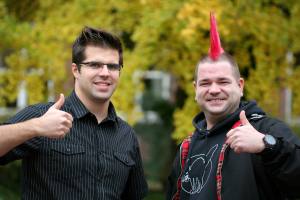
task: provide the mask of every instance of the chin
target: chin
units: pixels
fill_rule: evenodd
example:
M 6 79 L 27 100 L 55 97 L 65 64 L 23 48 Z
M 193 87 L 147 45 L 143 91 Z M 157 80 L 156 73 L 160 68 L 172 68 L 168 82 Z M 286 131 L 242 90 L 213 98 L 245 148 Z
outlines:
M 207 111 L 213 115 L 217 115 L 224 114 L 225 110 L 224 108 L 218 108 L 214 109 L 207 109 Z
M 98 102 L 104 102 L 109 101 L 111 96 L 107 95 L 93 95 L 94 100 Z
M 210 115 L 223 115 L 224 113 L 224 111 L 208 111 L 212 114 Z
M 220 112 L 225 110 L 224 105 L 218 105 L 210 106 L 212 105 L 208 106 L 207 105 L 207 110 L 214 112 Z

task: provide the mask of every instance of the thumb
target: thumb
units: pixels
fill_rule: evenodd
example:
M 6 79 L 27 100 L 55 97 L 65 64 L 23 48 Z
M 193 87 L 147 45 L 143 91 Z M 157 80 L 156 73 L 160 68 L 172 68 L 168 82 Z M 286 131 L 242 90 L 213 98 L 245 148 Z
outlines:
M 59 109 L 63 106 L 65 99 L 63 94 L 61 92 L 59 99 L 50 107 L 52 108 Z
M 250 123 L 249 122 L 245 114 L 245 112 L 243 109 L 240 113 L 239 118 L 240 116 L 240 120 L 242 124 L 242 125 L 246 125 Z

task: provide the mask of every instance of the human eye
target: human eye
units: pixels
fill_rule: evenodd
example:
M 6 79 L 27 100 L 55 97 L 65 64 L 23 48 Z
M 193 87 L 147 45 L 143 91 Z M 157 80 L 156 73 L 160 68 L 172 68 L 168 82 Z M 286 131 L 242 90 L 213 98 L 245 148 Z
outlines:
M 91 62 L 87 65 L 91 68 L 94 69 L 98 69 L 102 67 L 104 65 L 102 63 L 98 62 Z
M 107 68 L 111 71 L 119 71 L 120 69 L 120 65 L 118 64 L 107 64 Z
M 219 84 L 224 85 L 230 84 L 230 81 L 228 80 L 221 80 L 220 79 Z
M 199 84 L 197 85 L 204 87 L 205 87 L 209 86 L 209 82 L 199 82 Z

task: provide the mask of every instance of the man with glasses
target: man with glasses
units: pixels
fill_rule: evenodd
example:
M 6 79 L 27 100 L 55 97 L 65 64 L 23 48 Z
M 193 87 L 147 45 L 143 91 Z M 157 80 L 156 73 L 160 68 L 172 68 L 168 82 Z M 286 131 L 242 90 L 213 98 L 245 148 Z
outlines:
M 116 199 L 123 199 L 138 200 L 143 198 L 147 191 L 147 186 L 143 172 L 142 163 L 137 139 L 132 128 L 118 116 L 110 99 L 118 85 L 120 75 L 123 64 L 122 47 L 120 40 L 116 36 L 104 31 L 85 27 L 80 35 L 73 44 L 72 59 L 72 71 L 75 81 L 75 88 L 71 95 L 64 100 L 63 96 L 54 104 L 40 104 L 29 107 L 23 110 L 6 123 L 14 125 L 5 125 L 0 128 L 0 135 L 10 140 L 5 141 L 0 139 L 0 143 L 10 143 L 3 148 L 0 148 L 0 164 L 4 164 L 17 159 L 22 159 L 23 178 L 22 187 L 22 199 L 101 199 L 105 200 Z M 31 124 L 33 128 L 20 131 L 20 126 L 25 126 Z M 7 136 L 10 132 L 14 136 Z

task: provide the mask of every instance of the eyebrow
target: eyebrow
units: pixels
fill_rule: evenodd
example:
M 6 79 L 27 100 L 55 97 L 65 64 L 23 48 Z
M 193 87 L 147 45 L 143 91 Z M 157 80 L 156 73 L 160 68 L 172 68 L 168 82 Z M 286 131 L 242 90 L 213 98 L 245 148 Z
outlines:
M 219 81 L 231 81 L 231 79 L 226 77 L 220 77 L 222 78 L 217 78 L 216 80 Z M 208 82 L 212 80 L 215 80 L 215 79 L 210 79 L 206 78 L 204 79 L 199 79 L 198 83 L 199 82 Z
M 108 64 L 118 64 L 120 63 L 109 62 L 105 62 L 98 60 L 94 60 L 90 61 L 82 62 L 83 63 L 95 63 Z

